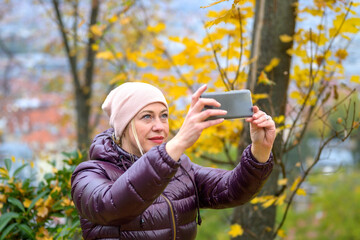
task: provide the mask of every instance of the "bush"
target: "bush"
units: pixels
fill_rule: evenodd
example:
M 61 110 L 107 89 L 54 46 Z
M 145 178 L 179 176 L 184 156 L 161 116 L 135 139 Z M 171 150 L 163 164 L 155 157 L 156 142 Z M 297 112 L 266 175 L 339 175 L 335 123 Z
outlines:
M 299 239 L 315 239 L 319 240 L 340 239 L 348 240 L 355 239 L 359 239 L 360 233 L 359 223 L 360 221 L 360 210 L 359 206 L 360 200 L 360 174 L 359 170 L 353 171 L 343 171 L 342 170 L 330 175 L 316 174 L 309 177 L 309 183 L 319 188 L 311 197 L 310 205 L 307 210 L 302 212 L 290 211 L 287 221 L 285 226 L 288 234 L 288 239 L 296 240 Z
M 26 178 L 22 173 L 25 169 L 30 167 L 29 164 L 24 164 L 16 169 L 11 169 L 14 162 L 15 158 L 4 160 L 5 166 L 0 168 L 0 208 L 1 212 L 0 219 L 0 240 L 5 239 L 35 239 L 40 240 L 63 239 L 75 239 L 80 237 L 80 224 L 78 216 L 71 198 L 71 175 L 75 167 L 83 158 L 81 153 L 78 151 L 71 153 L 63 153 L 67 157 L 64 161 L 64 166 L 60 169 L 55 169 L 55 162 L 51 163 L 53 167 L 52 173 L 45 174 L 43 179 L 36 187 L 34 185 L 36 174 Z

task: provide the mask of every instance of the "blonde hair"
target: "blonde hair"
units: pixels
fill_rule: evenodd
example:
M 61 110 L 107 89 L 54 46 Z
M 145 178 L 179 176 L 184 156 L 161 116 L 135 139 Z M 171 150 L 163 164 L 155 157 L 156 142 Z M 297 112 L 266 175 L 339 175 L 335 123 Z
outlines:
M 142 157 L 143 154 L 143 149 L 138 138 L 137 132 L 135 127 L 134 118 L 133 118 L 130 123 L 131 125 L 131 129 L 136 142 L 138 148 L 141 154 Z
M 144 152 L 139 140 L 135 126 L 134 119 L 132 119 L 128 125 L 127 125 L 120 138 L 118 140 L 116 137 L 114 132 L 113 136 L 112 136 L 114 141 L 118 146 L 122 147 L 122 141 L 126 132 L 127 132 L 128 128 L 131 127 L 131 130 L 138 148 L 139 152 L 140 152 L 141 156 L 145 153 Z

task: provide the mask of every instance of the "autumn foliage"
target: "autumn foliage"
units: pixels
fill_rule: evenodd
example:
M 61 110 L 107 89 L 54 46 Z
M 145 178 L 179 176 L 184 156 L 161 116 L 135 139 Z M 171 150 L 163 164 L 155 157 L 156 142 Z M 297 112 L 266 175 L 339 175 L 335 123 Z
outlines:
M 203 25 L 203 33 L 195 36 L 181 34 L 169 35 L 166 19 L 157 18 L 153 16 L 149 18 L 145 9 L 139 10 L 133 1 L 126 1 L 125 8 L 118 12 L 109 10 L 94 24 L 84 17 L 81 21 L 75 21 L 80 29 L 86 27 L 88 33 L 83 35 L 94 40 L 88 50 L 94 54 L 96 62 L 94 73 L 98 84 L 112 87 L 128 81 L 141 81 L 151 83 L 162 89 L 169 103 L 171 131 L 174 135 L 181 126 L 189 104 L 189 96 L 202 84 L 208 84 L 208 91 L 226 91 L 245 88 L 253 90 L 258 86 L 266 86 L 270 91 L 252 94 L 254 104 L 270 99 L 271 89 L 277 87 L 274 78 L 274 71 L 282 61 L 275 55 L 258 73 L 254 87 L 248 84 L 251 66 L 262 56 L 252 57 L 251 48 L 253 43 L 252 34 L 257 29 L 252 29 L 256 8 L 254 0 L 238 0 L 230 1 L 230 6 L 220 7 L 227 1 L 219 0 L 203 6 L 199 11 L 207 11 L 207 21 L 199 24 Z M 272 227 L 266 226 L 264 230 L 272 233 L 273 237 L 285 237 L 283 226 L 290 206 L 295 196 L 304 196 L 308 194 L 301 185 L 320 158 L 323 149 L 335 138 L 345 142 L 359 126 L 359 113 L 351 96 L 358 95 L 360 75 L 347 76 L 344 63 L 349 56 L 348 49 L 360 28 L 359 3 L 347 1 L 321 0 L 295 2 L 295 7 L 297 24 L 294 35 L 281 34 L 278 39 L 283 43 L 292 43 L 292 47 L 285 51 L 291 58 L 291 70 L 282 74 L 288 76 L 289 84 L 285 113 L 276 115 L 270 112 L 277 125 L 278 134 L 282 137 L 280 148 L 285 157 L 275 160 L 281 173 L 279 178 L 275 183 L 276 193 L 256 196 L 250 203 L 255 211 L 273 207 L 281 207 L 279 220 Z M 69 183 L 71 170 L 74 164 L 68 162 L 68 167 L 46 176 L 44 182 L 37 187 L 30 184 L 31 180 L 22 180 L 16 176 L 9 176 L 11 160 L 7 160 L 6 168 L 0 168 L 3 183 L 0 188 L 6 190 L 6 194 L 0 194 L 0 204 L 3 214 L 0 219 L 1 240 L 10 232 L 16 236 L 47 237 L 50 233 L 62 238 L 58 229 L 67 229 L 69 236 L 74 232 L 78 224 L 75 220 L 72 203 L 68 201 L 70 190 Z M 236 165 L 241 153 L 238 148 L 243 137 L 244 125 L 243 120 L 231 120 L 204 131 L 200 139 L 187 153 L 204 164 L 213 167 L 232 167 Z M 315 154 L 310 161 L 291 162 L 285 155 L 299 146 L 309 131 L 313 131 L 320 142 Z M 86 104 L 93 106 L 93 119 L 98 119 L 100 112 L 99 105 L 107 92 L 98 90 L 104 95 L 93 96 Z M 244 234 L 248 230 L 239 224 L 229 224 L 229 236 L 235 238 Z M 71 26 L 64 32 L 64 26 L 59 29 L 69 36 L 82 38 L 74 33 Z M 67 220 L 56 230 L 52 225 L 58 217 Z M 69 59 L 84 57 L 79 52 L 68 50 Z M 346 110 L 334 123 L 332 119 L 340 108 Z M 87 92 L 95 86 L 87 86 L 81 90 Z M 142 18 L 138 18 L 140 12 L 145 13 Z M 69 157 L 79 160 L 79 155 Z M 269 101 L 269 110 L 274 108 Z M 79 16 L 68 14 L 68 18 Z M 28 231 L 35 228 L 35 232 Z

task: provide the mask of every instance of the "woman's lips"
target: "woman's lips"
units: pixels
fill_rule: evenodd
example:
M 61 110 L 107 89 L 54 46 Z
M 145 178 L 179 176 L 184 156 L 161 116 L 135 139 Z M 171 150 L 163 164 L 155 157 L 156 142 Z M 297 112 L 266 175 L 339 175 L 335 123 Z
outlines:
M 155 137 L 149 138 L 149 140 L 157 144 L 161 144 L 163 142 L 164 138 L 165 137 L 159 136 Z

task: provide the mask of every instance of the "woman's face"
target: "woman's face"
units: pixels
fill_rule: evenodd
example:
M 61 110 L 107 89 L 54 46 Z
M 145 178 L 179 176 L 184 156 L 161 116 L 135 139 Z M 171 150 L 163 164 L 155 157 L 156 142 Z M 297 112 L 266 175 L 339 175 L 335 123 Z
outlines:
M 144 153 L 148 151 L 153 147 L 161 144 L 165 142 L 167 138 L 169 133 L 168 114 L 168 110 L 164 104 L 160 103 L 151 103 L 140 110 L 134 118 L 134 123 L 139 142 L 142 148 Z M 125 136 L 123 138 L 122 145 L 123 149 L 130 153 L 141 156 L 141 154 L 132 131 L 131 125 L 130 123 L 126 130 Z

